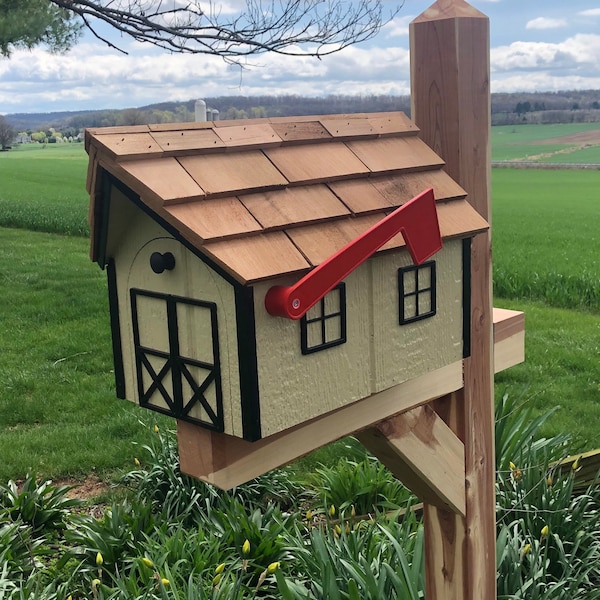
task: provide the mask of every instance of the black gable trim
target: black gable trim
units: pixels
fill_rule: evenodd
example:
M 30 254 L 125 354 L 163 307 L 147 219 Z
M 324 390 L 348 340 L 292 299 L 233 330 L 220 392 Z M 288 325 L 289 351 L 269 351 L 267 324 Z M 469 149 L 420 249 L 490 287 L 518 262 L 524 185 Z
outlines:
M 183 237 L 179 231 L 172 225 L 146 205 L 135 192 L 134 192 L 121 181 L 111 174 L 105 172 L 104 177 L 109 180 L 109 185 L 105 188 L 103 184 L 103 202 L 105 199 L 104 193 L 108 193 L 108 205 L 110 197 L 110 187 L 113 186 L 117 188 L 141 210 L 160 225 L 164 230 L 206 264 L 220 276 L 235 287 L 242 287 L 242 284 L 238 281 L 230 274 L 204 254 L 196 247 Z M 103 221 L 103 227 L 108 228 L 108 218 L 106 218 L 106 226 Z M 105 252 L 106 238 L 105 235 L 103 252 Z

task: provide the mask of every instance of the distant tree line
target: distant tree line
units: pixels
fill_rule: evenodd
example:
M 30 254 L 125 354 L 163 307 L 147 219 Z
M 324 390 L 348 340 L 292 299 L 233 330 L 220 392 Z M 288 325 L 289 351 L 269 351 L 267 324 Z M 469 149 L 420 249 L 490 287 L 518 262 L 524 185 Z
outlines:
M 204 99 L 208 107 L 218 112 L 220 119 L 236 119 L 345 113 L 401 111 L 410 114 L 410 96 L 368 95 L 363 96 L 335 95 L 314 98 L 292 95 L 279 96 L 226 96 Z M 6 119 L 15 130 L 29 133 L 52 130 L 62 133 L 63 137 L 74 137 L 86 127 L 98 127 L 194 121 L 195 99 L 184 102 L 165 102 L 138 108 L 56 113 L 32 115 L 25 114 L 7 115 Z M 600 122 L 600 91 L 584 91 L 492 94 L 492 124 L 497 125 L 529 123 L 538 124 L 584 122 Z
M 492 94 L 492 124 L 497 125 L 524 124 L 578 123 L 593 122 L 600 122 L 600 91 L 595 90 L 526 93 Z

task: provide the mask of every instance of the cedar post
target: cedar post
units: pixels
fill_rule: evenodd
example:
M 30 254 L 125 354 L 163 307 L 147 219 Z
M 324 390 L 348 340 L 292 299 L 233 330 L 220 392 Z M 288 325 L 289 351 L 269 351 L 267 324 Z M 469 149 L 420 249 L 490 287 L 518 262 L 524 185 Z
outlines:
M 464 361 L 464 389 L 448 399 L 453 403 L 451 424 L 465 443 L 466 517 L 463 518 L 431 506 L 426 507 L 427 573 L 428 598 L 447 599 L 489 600 L 496 597 L 495 568 L 495 509 L 494 486 L 495 473 L 494 438 L 491 263 L 491 232 L 475 236 L 471 250 L 471 355 Z M 446 171 L 468 192 L 468 200 L 485 219 L 490 223 L 490 144 L 489 19 L 463 0 L 439 0 L 410 24 L 411 44 L 412 118 L 421 130 L 421 138 L 446 161 Z

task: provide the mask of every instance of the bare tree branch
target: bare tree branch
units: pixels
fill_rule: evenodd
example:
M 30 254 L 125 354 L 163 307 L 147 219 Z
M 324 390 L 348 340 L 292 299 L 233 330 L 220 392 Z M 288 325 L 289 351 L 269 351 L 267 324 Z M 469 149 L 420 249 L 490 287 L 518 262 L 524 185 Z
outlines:
M 321 57 L 338 51 L 350 45 L 370 39 L 398 12 L 400 5 L 385 13 L 382 0 L 246 0 L 244 9 L 233 13 L 224 3 L 213 0 L 47 0 L 53 5 L 68 10 L 82 18 L 84 24 L 96 37 L 112 47 L 127 53 L 100 33 L 98 25 L 102 22 L 137 41 L 146 42 L 171 52 L 217 55 L 231 61 L 247 56 L 270 52 L 286 55 Z

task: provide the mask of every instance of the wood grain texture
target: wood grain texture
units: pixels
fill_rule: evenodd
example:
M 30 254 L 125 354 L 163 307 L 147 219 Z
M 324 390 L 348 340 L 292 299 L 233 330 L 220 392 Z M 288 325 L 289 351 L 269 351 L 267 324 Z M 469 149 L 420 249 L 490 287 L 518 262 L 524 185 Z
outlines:
M 368 173 L 368 169 L 342 142 L 332 142 L 327 144 L 289 146 L 264 150 L 266 155 L 290 183 L 302 183 L 311 182 L 315 183 Z
M 373 173 L 396 171 L 424 170 L 433 167 L 443 165 L 443 161 L 425 144 L 415 136 L 407 136 L 405 137 L 390 137 L 374 140 L 363 139 L 347 142 L 348 147 L 368 168 Z
M 270 124 L 265 122 L 250 124 L 245 123 L 235 126 L 215 128 L 214 132 L 222 141 L 227 148 L 243 148 L 279 146 L 282 141 Z
M 205 195 L 204 191 L 194 180 L 175 158 L 158 158 L 156 159 L 135 160 L 124 162 L 120 165 L 132 178 L 142 182 L 145 187 L 166 203 L 200 198 Z
M 338 139 L 350 138 L 358 135 L 375 137 L 377 134 L 368 119 L 364 118 L 335 119 L 321 118 L 320 122 L 333 138 Z
M 425 503 L 465 516 L 465 479 L 464 446 L 434 410 L 427 406 L 421 406 L 404 413 L 394 416 L 358 433 L 357 438 L 372 453 L 401 481 Z
M 500 372 L 517 364 L 524 362 L 525 358 L 525 317 L 524 312 L 505 309 L 493 308 L 493 328 L 494 350 L 494 373 Z
M 285 189 L 240 196 L 240 200 L 264 229 L 281 228 L 295 225 L 321 221 L 349 215 L 349 211 L 339 199 L 323 184 L 318 185 L 291 187 Z
M 525 331 L 520 331 L 507 338 L 494 343 L 494 359 L 493 363 L 494 369 L 494 373 L 498 373 L 525 361 Z
M 459 199 L 466 197 L 466 192 L 456 183 L 440 168 L 419 172 L 412 172 L 371 178 L 371 182 L 376 188 L 389 202 L 393 206 L 398 206 L 429 188 L 433 188 L 435 197 L 437 202 Z
M 127 158 L 131 159 L 141 157 L 146 157 L 150 156 L 159 157 L 163 155 L 163 150 L 148 132 L 133 132 L 129 131 L 122 133 L 108 133 L 104 132 L 96 138 L 97 142 L 109 156 L 121 158 Z
M 489 23 L 487 18 L 461 0 L 440 0 L 411 24 L 411 66 L 413 118 L 421 130 L 421 138 L 446 161 L 446 170 L 467 192 L 469 201 L 484 219 L 490 221 L 490 164 Z M 494 462 L 491 289 L 491 239 L 488 232 L 476 237 L 472 246 L 471 339 L 471 357 L 465 360 L 465 395 L 464 420 L 467 487 L 467 501 L 465 559 L 469 579 L 461 583 L 465 589 L 453 591 L 453 597 L 471 600 L 492 599 L 496 597 L 495 572 L 495 533 Z M 448 577 L 438 585 L 428 576 L 429 587 L 443 587 L 447 590 L 448 580 L 461 581 L 458 577 Z M 432 578 L 442 571 L 436 563 L 427 565 Z M 430 558 L 443 556 L 443 549 L 429 554 Z M 433 541 L 444 542 L 439 536 L 429 536 Z
M 164 209 L 174 218 L 202 241 L 216 240 L 224 238 L 245 235 L 262 231 L 261 227 L 236 196 L 227 198 L 219 198 L 208 201 L 201 200 L 197 202 L 172 205 Z
M 426 588 L 428 596 L 434 599 L 465 600 L 468 577 L 466 545 L 467 535 L 466 519 L 449 511 L 426 503 L 424 509 L 426 572 Z M 465 438 L 464 425 L 464 388 L 433 401 L 429 405 L 445 422 L 463 443 Z
M 225 489 L 241 484 L 261 474 L 295 460 L 311 451 L 356 431 L 357 423 L 367 426 L 425 403 L 433 398 L 439 397 L 462 387 L 462 364 L 458 362 L 355 403 L 301 425 L 252 443 L 232 436 L 215 434 L 211 431 L 178 420 L 177 431 L 181 468 L 183 472 Z
M 494 342 L 497 343 L 525 330 L 525 314 L 521 311 L 498 308 L 494 307 L 492 313 Z
M 175 131 L 164 131 L 156 130 L 151 133 L 152 137 L 159 145 L 165 153 L 177 153 L 188 150 L 200 151 L 218 148 L 225 148 L 224 142 L 217 136 L 212 128 L 195 128 L 193 129 L 182 129 Z
M 303 272 L 311 266 L 283 232 L 274 231 L 257 236 L 230 239 L 221 241 L 210 241 L 203 245 L 204 252 L 219 264 L 239 281 L 243 283 L 251 283 L 284 274 Z
M 460 201 L 465 192 L 441 170 L 443 160 L 432 157 L 431 151 L 416 136 L 417 128 L 402 112 L 280 118 L 208 123 L 169 124 L 87 130 L 86 147 L 90 155 L 88 188 L 101 169 L 107 170 L 140 197 L 141 201 L 165 220 L 201 251 L 205 242 L 242 236 L 259 237 L 272 230 L 283 230 L 296 240 L 299 252 L 306 252 L 317 265 L 390 211 L 429 187 L 433 187 L 440 200 Z M 464 203 L 440 207 L 442 233 L 449 238 L 471 233 L 481 225 L 466 216 Z M 217 250 L 220 257 L 235 256 L 234 265 L 222 265 L 231 274 L 240 272 L 238 250 L 259 252 L 256 256 L 248 256 L 248 262 L 256 265 L 266 259 L 265 240 L 257 240 L 241 248 L 238 241 L 230 251 L 220 245 Z M 272 277 L 299 272 L 294 252 L 283 255 L 294 257 L 288 266 L 279 261 L 282 271 L 272 271 L 273 259 L 267 259 L 266 269 L 252 268 L 253 273 L 272 273 Z M 401 235 L 386 243 L 383 251 L 397 250 L 405 245 Z M 236 201 L 220 199 L 237 197 L 257 220 L 253 222 Z M 93 219 L 92 244 L 96 239 L 101 225 Z M 280 238 L 265 238 L 276 240 L 271 255 L 281 249 Z M 173 209 L 168 207 L 188 202 L 190 207 Z M 373 173 L 362 161 L 368 161 L 372 169 L 384 169 Z M 231 208 L 230 215 L 221 214 L 224 208 Z M 361 159 L 346 144 L 353 144 Z M 338 137 L 336 142 L 323 123 Z M 197 204 L 201 198 L 209 204 Z
M 385 135 L 392 134 L 397 135 L 399 131 L 406 135 L 416 135 L 418 132 L 418 127 L 402 112 L 396 113 L 382 113 L 378 115 L 371 115 L 367 117 L 370 124 L 374 131 L 379 135 Z
M 289 120 L 280 122 L 271 120 L 271 126 L 284 143 L 299 143 L 318 140 L 323 141 L 327 141 L 333 138 L 318 120 L 302 121 L 298 121 L 290 122 Z
M 351 211 L 356 214 L 398 207 L 429 188 L 433 188 L 436 201 L 458 200 L 466 196 L 466 192 L 457 184 L 441 169 L 423 171 L 389 175 L 387 174 L 362 180 L 351 180 L 331 182 L 329 186 Z M 468 231 L 468 226 L 463 229 Z
M 322 223 L 299 228 L 291 228 L 286 232 L 294 244 L 313 266 L 318 265 L 375 224 L 381 219 L 382 215 L 373 214 L 360 216 L 353 219 L 347 219 Z
M 266 157 L 262 152 L 257 150 L 234 153 L 236 154 L 223 153 L 195 156 L 183 156 L 178 159 L 184 168 L 207 194 L 213 195 L 224 194 L 231 195 L 237 192 L 246 191 L 256 191 L 267 189 L 272 189 L 285 186 L 288 182 Z

